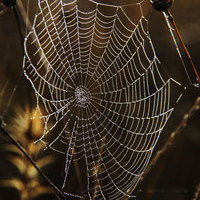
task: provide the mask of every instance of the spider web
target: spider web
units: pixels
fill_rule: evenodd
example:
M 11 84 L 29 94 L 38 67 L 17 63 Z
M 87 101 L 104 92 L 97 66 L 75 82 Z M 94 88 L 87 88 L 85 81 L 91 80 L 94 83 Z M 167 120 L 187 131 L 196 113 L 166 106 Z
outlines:
M 171 95 L 176 87 L 180 87 L 179 83 L 166 75 L 156 55 L 148 29 L 148 22 L 144 15 L 142 6 L 145 1 L 136 2 L 131 5 L 110 5 L 91 1 L 38 0 L 39 12 L 35 17 L 32 29 L 25 40 L 24 72 L 35 92 L 37 100 L 37 106 L 45 125 L 43 135 L 40 139 L 46 146 L 66 156 L 65 171 L 63 187 L 69 196 L 87 199 L 128 199 L 131 195 L 147 165 L 160 134 L 173 110 L 173 106 L 178 98 Z M 81 191 L 79 195 L 70 188 L 71 178 L 75 165 L 80 166 Z

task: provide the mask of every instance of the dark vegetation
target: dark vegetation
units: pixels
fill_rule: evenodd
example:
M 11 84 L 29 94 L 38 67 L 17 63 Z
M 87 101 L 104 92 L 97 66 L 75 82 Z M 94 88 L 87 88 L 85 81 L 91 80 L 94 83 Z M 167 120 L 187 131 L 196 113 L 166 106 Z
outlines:
M 27 80 L 21 74 L 23 73 L 22 64 L 23 57 L 21 49 L 21 44 L 14 15 L 12 9 L 5 9 L 0 16 L 0 113 L 7 125 L 8 129 L 33 157 L 35 161 L 47 157 L 43 164 L 45 174 L 59 187 L 63 179 L 63 167 L 57 163 L 64 162 L 64 158 L 50 151 L 42 152 L 40 156 L 36 149 L 35 151 L 29 149 L 33 140 L 37 138 L 40 127 L 40 123 L 34 126 L 25 120 L 27 116 L 32 116 L 35 102 L 31 87 Z M 196 188 L 200 182 L 200 162 L 199 158 L 200 152 L 200 110 L 197 110 L 189 120 L 185 129 L 177 136 L 173 145 L 165 154 L 163 154 L 153 169 L 147 174 L 142 182 L 137 187 L 135 191 L 138 200 L 192 200 L 195 196 Z M 160 137 L 160 139 L 154 151 L 155 153 L 164 146 L 170 135 L 176 128 L 180 124 L 183 117 L 190 109 L 193 105 L 197 97 L 200 95 L 199 88 L 188 85 L 188 81 L 176 51 L 168 29 L 162 14 L 150 8 L 147 18 L 149 19 L 149 27 L 153 42 L 159 58 L 169 75 L 180 82 L 187 87 L 180 101 L 177 105 L 172 115 Z M 25 167 L 29 165 L 27 160 L 21 159 L 22 155 L 16 150 L 11 150 L 14 146 L 11 147 L 10 141 L 0 133 L 0 199 L 5 200 L 13 199 L 18 200 L 33 199 L 33 197 L 22 196 L 22 193 L 27 191 L 31 193 L 36 187 L 39 192 L 35 199 L 49 200 L 57 198 L 46 190 L 45 182 L 33 171 L 37 184 L 27 188 L 27 182 L 32 174 L 27 174 L 27 169 L 22 170 L 18 164 L 14 161 L 15 157 L 25 163 Z M 182 35 L 183 39 L 191 54 L 194 64 L 200 74 L 200 61 L 199 57 L 200 39 L 200 2 L 197 0 L 176 0 L 171 10 Z M 16 176 L 22 183 L 26 183 L 24 187 L 18 189 L 14 186 L 3 184 L 2 180 L 8 179 L 13 180 Z M 31 4 L 30 21 L 33 21 L 33 17 L 37 7 L 36 0 Z M 185 56 L 186 65 L 192 81 L 196 83 L 195 78 L 188 61 Z M 20 18 L 22 27 L 24 27 L 24 21 Z M 13 95 L 12 101 L 10 103 L 11 95 Z M 39 129 L 33 130 L 38 125 Z M 77 186 L 72 184 L 73 188 Z M 16 87 L 16 92 L 13 94 Z M 199 198 L 197 193 L 197 199 Z

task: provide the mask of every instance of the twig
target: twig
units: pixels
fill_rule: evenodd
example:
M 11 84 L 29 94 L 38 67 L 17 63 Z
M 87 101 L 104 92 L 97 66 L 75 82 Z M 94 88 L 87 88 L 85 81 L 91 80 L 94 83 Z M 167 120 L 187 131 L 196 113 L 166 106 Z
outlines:
M 98 161 L 95 167 L 95 169 L 92 173 L 95 175 L 97 175 L 100 171 L 101 169 L 100 164 L 101 166 L 102 154 L 104 149 L 106 137 L 104 137 L 102 142 L 102 146 L 101 146 L 98 158 Z M 92 199 L 95 200 L 95 199 L 97 195 L 98 189 L 97 190 L 98 186 L 98 182 L 96 182 L 94 186 L 95 190 L 94 189 L 94 194 Z
M 76 152 L 75 147 L 74 149 L 70 149 L 70 151 L 71 155 L 73 151 L 74 153 L 73 152 L 74 160 L 72 161 L 74 166 L 76 175 L 78 180 L 79 185 L 81 192 L 83 190 L 83 186 L 81 178 L 81 174 L 79 164 L 76 158 Z M 70 141 L 70 139 L 68 139 L 68 144 Z M 68 135 L 70 138 L 69 134 Z
M 198 82 L 200 86 L 200 78 L 196 69 L 193 62 L 189 52 L 187 49 L 187 48 L 184 43 L 181 36 L 177 26 L 176 25 L 175 21 L 172 15 L 169 11 L 168 9 L 165 13 L 166 14 L 173 25 L 174 28 L 176 32 L 182 46 L 188 58 L 194 72 L 198 81 Z
M 191 200 L 199 200 L 200 198 L 200 183 L 199 183 L 196 188 L 195 195 L 194 193 L 194 198 Z
M 19 7 L 20 13 L 21 15 L 25 25 L 28 31 L 31 31 L 32 27 L 32 25 L 30 21 L 29 17 L 25 9 L 24 8 L 23 4 L 22 4 L 21 0 L 18 0 L 17 3 L 18 9 Z
M 188 120 L 192 117 L 194 113 L 200 109 L 200 97 L 198 97 L 195 102 L 194 104 L 187 114 L 185 114 L 181 122 L 175 130 L 171 134 L 168 140 L 165 144 L 162 149 L 158 151 L 152 159 L 150 164 L 141 177 L 140 181 L 143 181 L 145 177 L 155 166 L 163 155 L 166 154 L 167 150 L 168 152 L 170 148 L 172 148 L 175 142 L 176 138 L 182 131 L 186 126 L 188 122 Z
M 18 0 L 17 3 L 17 5 L 20 11 L 21 16 L 24 22 L 26 29 L 29 33 L 32 31 L 33 31 L 32 23 L 31 22 L 28 14 L 25 8 L 24 7 L 23 2 L 22 4 L 21 0 Z M 35 48 L 38 49 L 40 48 L 39 44 L 35 42 L 34 41 Z M 38 54 L 40 58 L 43 58 L 43 56 L 41 52 L 42 51 L 38 51 Z M 47 70 L 49 68 L 48 64 L 45 62 L 44 61 L 44 66 Z M 30 34 L 30 35 L 32 38 L 32 40 L 35 40 L 34 35 L 35 34 Z
M 13 138 L 11 134 L 8 133 L 2 125 L 2 121 L 0 117 L 0 129 L 2 133 L 8 137 L 11 141 L 23 154 L 30 162 L 33 166 L 44 179 L 49 185 L 56 193 L 58 195 L 64 200 L 66 200 L 66 198 L 62 192 L 50 181 L 47 177 L 38 167 L 26 152 L 22 146 Z

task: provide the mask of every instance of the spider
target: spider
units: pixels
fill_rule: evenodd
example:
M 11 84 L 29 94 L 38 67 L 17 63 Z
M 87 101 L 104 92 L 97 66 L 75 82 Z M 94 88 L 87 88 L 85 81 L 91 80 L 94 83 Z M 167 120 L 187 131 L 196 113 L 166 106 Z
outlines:
M 150 2 L 154 8 L 158 11 L 166 12 L 164 11 L 166 11 L 172 6 L 173 0 L 150 0 Z

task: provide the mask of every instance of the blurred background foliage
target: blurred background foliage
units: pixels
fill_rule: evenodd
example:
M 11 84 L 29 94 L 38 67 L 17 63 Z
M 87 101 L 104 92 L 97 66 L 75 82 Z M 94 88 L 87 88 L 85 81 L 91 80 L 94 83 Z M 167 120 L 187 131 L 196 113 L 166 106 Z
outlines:
M 33 166 L 25 157 L 16 146 L 8 141 L 2 144 L 0 150 L 1 154 L 1 158 L 3 158 L 7 164 L 11 166 L 13 170 L 11 170 L 9 174 L 1 175 L 0 182 L 0 187 L 5 188 L 12 188 L 17 191 L 19 199 L 23 200 L 38 199 L 41 195 L 46 195 L 53 192 L 49 188 L 43 184 L 36 169 Z M 14 114 L 10 119 L 9 125 L 6 130 L 23 146 L 27 153 L 35 162 L 40 169 L 42 169 L 53 162 L 54 160 L 52 155 L 40 156 L 38 155 L 44 147 L 41 143 L 33 144 L 41 135 L 43 129 L 43 125 L 41 120 L 35 110 L 31 110 L 27 105 L 25 108 L 19 107 L 15 107 Z
M 3 118 L 5 122 L 7 130 L 12 134 L 49 178 L 59 187 L 63 179 L 64 173 L 64 166 L 56 165 L 59 162 L 65 163 L 65 158 L 51 151 L 43 151 L 43 145 L 34 143 L 42 133 L 43 124 L 38 118 L 34 118 L 35 112 L 35 98 L 33 92 L 29 83 L 23 75 L 22 63 L 23 59 L 21 43 L 14 15 L 12 9 L 6 9 L 1 5 L 0 24 L 0 114 Z M 139 184 L 135 191 L 138 200 L 189 200 L 195 197 L 196 188 L 200 181 L 200 112 L 198 110 L 190 120 L 183 132 L 177 137 L 173 148 L 163 155 L 157 164 L 145 178 L 143 182 Z M 9 140 L 0 134 L 0 199 L 5 200 L 15 199 L 16 200 L 40 199 L 45 200 L 56 199 L 31 165 Z M 149 5 L 146 16 L 149 21 L 149 29 L 158 56 L 164 67 L 170 76 L 179 81 L 184 85 L 188 85 L 188 81 L 178 56 L 174 45 L 162 14 L 156 11 Z M 200 41 L 200 0 L 176 0 L 171 10 L 184 41 L 190 52 L 195 65 L 200 74 L 200 61 L 199 57 Z M 161 136 L 154 152 L 162 148 L 169 137 L 170 133 L 177 127 L 184 115 L 190 108 L 200 93 L 198 88 L 188 86 L 183 96 L 177 105 Z M 38 9 L 36 0 L 18 0 L 28 12 L 30 25 L 33 21 L 34 16 Z M 23 16 L 21 12 L 20 19 L 21 26 L 25 36 L 27 33 L 24 23 Z M 195 78 L 186 58 L 185 58 L 188 70 L 193 82 L 195 82 Z M 128 3 L 132 0 L 123 0 Z M 72 188 L 77 186 L 72 183 Z

